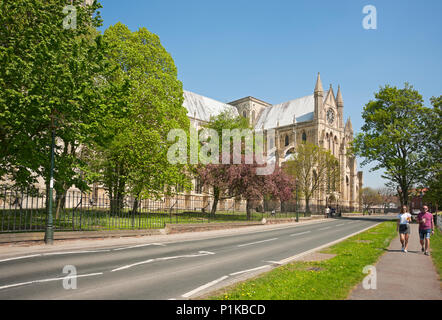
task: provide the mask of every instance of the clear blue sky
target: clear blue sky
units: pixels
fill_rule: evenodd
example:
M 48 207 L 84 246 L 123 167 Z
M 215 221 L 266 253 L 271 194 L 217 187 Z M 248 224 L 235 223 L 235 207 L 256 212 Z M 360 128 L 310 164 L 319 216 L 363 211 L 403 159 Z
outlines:
M 339 83 L 343 93 L 345 118 L 350 116 L 356 133 L 364 123 L 361 117 L 362 108 L 384 84 L 388 84 L 402 87 L 406 81 L 412 84 L 423 96 L 427 105 L 431 96 L 442 95 L 442 0 L 413 1 L 401 0 L 366 1 L 352 0 L 331 1 L 283 0 L 264 1 L 256 0 L 182 0 L 178 1 L 162 0 L 101 0 L 101 14 L 104 20 L 103 30 L 120 21 L 134 31 L 143 26 L 159 36 L 163 45 L 171 54 L 178 69 L 179 77 L 185 89 L 225 102 L 233 101 L 245 96 L 253 96 L 273 104 L 312 94 L 317 73 L 321 73 L 324 90 L 332 83 L 335 93 Z M 364 5 L 374 5 L 377 10 L 377 30 L 365 30 L 362 26 L 362 20 L 367 15 L 362 12 Z M 364 166 L 364 186 L 381 187 L 384 183 L 379 172 L 369 173 L 370 166 Z

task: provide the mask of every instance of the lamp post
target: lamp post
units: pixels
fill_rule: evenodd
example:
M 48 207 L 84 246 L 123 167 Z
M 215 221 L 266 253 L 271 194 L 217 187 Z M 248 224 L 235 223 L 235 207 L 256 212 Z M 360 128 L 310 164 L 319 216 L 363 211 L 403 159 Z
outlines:
M 52 131 L 51 154 L 50 177 L 49 196 L 47 223 L 45 234 L 45 243 L 49 245 L 53 245 L 53 217 L 52 213 L 53 201 L 53 190 L 54 180 L 53 176 L 54 168 L 54 159 L 55 137 L 55 127 L 54 118 L 51 114 L 51 129 Z
M 296 195 L 296 208 L 295 206 L 296 212 L 296 222 L 299 222 L 299 218 L 298 203 L 299 200 L 298 195 L 298 182 L 296 181 L 295 189 Z
M 298 204 L 299 200 L 298 193 L 298 180 L 296 180 L 295 183 L 296 203 L 296 208 L 295 206 L 296 214 L 296 222 L 299 222 L 299 211 Z M 293 135 L 293 144 L 295 148 L 297 144 L 297 137 L 296 128 L 295 128 L 297 124 L 296 115 L 294 115 L 293 120 L 293 125 L 292 129 Z M 297 150 L 296 148 L 295 150 Z

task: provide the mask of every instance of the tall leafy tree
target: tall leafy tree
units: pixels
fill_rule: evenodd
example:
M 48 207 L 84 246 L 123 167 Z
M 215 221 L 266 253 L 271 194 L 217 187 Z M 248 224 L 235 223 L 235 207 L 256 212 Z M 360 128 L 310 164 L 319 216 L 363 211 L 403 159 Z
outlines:
M 424 196 L 424 200 L 433 204 L 436 210 L 442 205 L 442 140 L 442 96 L 438 97 L 432 97 L 430 100 L 433 106 L 433 108 L 429 110 L 425 125 L 426 145 L 427 154 L 425 160 L 425 167 L 427 168 L 428 172 L 426 180 L 421 182 L 421 188 L 428 188 Z
M 141 198 L 159 196 L 170 186 L 186 181 L 184 165 L 174 165 L 168 162 L 167 151 L 172 143 L 166 140 L 170 130 L 179 128 L 189 131 L 189 120 L 186 115 L 187 111 L 183 106 L 183 95 L 182 84 L 177 78 L 177 71 L 173 59 L 160 43 L 160 38 L 143 27 L 134 32 L 120 22 L 104 31 L 105 56 L 109 66 L 103 80 L 103 92 L 109 99 L 106 104 L 109 112 L 99 129 L 100 134 L 95 141 L 94 147 L 90 154 L 96 169 L 93 178 L 97 178 L 106 188 L 111 198 L 120 203 L 124 194 L 128 193 L 135 197 L 134 212 Z
M 334 192 L 339 192 L 341 180 L 339 161 L 327 150 L 311 143 L 302 143 L 297 148 L 296 152 L 293 157 L 284 163 L 284 171 L 288 173 L 297 183 L 299 195 L 305 200 L 306 206 L 306 211 L 310 213 L 310 201 L 315 193 L 322 192 L 330 194 Z
M 65 8 L 68 3 L 62 0 L 16 0 L 18 1 L 0 1 L 0 165 L 0 177 L 14 182 L 16 186 L 25 187 L 36 182 L 37 177 L 43 177 L 48 187 L 49 183 L 51 132 L 55 126 L 56 142 L 54 179 L 58 197 L 73 184 L 82 189 L 87 187 L 81 177 L 80 145 L 86 144 L 94 133 L 100 120 L 100 96 L 95 84 L 102 69 L 101 38 L 94 30 L 102 23 L 97 9 L 101 6 L 96 2 L 84 6 L 84 1 L 75 0 L 70 3 L 76 9 L 73 13 L 74 24 L 64 24 L 69 13 Z
M 362 165 L 369 163 L 375 163 L 372 171 L 381 169 L 385 170 L 381 176 L 389 181 L 387 185 L 397 190 L 402 205 L 407 205 L 409 201 L 409 193 L 414 186 L 423 180 L 428 172 L 425 165 L 427 156 L 426 147 L 428 138 L 425 132 L 425 123 L 430 110 L 423 106 L 422 96 L 410 85 L 406 83 L 403 89 L 387 85 L 381 88 L 379 92 L 375 94 L 375 99 L 365 105 L 362 115 L 365 122 L 362 128 L 362 132 L 355 137 L 353 148 L 356 154 L 364 158 Z

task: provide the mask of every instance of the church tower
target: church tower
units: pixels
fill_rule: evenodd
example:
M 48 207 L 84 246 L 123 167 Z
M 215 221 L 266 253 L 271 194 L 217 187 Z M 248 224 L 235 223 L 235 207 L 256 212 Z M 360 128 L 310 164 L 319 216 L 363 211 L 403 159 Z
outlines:
M 323 107 L 323 94 L 324 94 L 321 80 L 319 71 L 318 74 L 317 79 L 314 91 L 314 121 L 317 122 L 320 117 L 320 113 Z
M 260 115 L 264 109 L 272 105 L 268 103 L 250 96 L 244 98 L 227 103 L 236 107 L 238 111 L 239 115 L 240 115 L 248 119 L 251 126 L 254 127 Z

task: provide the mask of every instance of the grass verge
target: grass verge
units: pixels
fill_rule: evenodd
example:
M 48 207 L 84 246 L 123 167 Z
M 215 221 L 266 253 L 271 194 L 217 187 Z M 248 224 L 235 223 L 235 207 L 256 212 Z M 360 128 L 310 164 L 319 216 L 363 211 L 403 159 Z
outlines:
M 436 226 L 434 230 L 434 234 L 431 238 L 430 246 L 431 250 L 431 254 L 434 264 L 439 275 L 439 278 L 442 282 L 442 231 L 437 227 Z
M 320 252 L 336 254 L 333 259 L 317 262 L 295 262 L 275 269 L 258 277 L 218 291 L 215 296 L 208 298 L 219 300 L 329 300 L 346 299 L 353 288 L 366 276 L 362 271 L 365 266 L 375 264 L 388 247 L 392 239 L 397 236 L 395 221 L 388 221 L 326 249 Z

